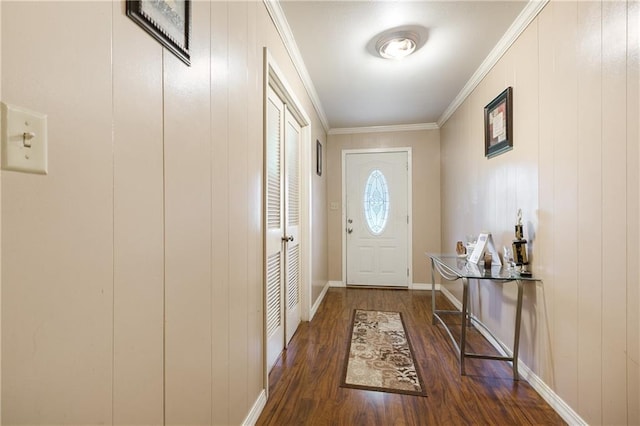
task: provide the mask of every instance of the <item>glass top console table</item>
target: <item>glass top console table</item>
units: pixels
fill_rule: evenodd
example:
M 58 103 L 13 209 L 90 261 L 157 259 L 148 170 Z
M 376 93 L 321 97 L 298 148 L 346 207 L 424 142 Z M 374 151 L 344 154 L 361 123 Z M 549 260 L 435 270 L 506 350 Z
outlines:
M 507 361 L 511 361 L 513 366 L 513 380 L 519 380 L 518 369 L 518 354 L 522 308 L 523 288 L 524 283 L 532 283 L 540 280 L 533 277 L 522 277 L 515 271 L 495 264 L 491 269 L 484 269 L 484 265 L 477 265 L 467 262 L 466 258 L 453 255 L 427 253 L 432 265 L 432 300 L 433 324 L 439 321 L 447 332 L 459 354 L 461 375 L 465 375 L 465 358 L 474 358 Z M 466 351 L 466 326 L 470 321 L 480 326 L 493 337 L 507 354 L 511 351 L 501 343 L 483 323 L 469 314 L 469 281 L 473 278 L 479 283 L 491 281 L 498 282 L 517 282 L 517 298 L 514 337 L 512 356 L 500 356 L 471 353 Z M 436 310 L 435 285 L 435 271 L 447 281 L 461 280 L 463 285 L 462 306 L 462 311 Z M 463 317 L 461 329 L 460 345 L 459 347 L 448 326 L 439 314 L 461 314 Z

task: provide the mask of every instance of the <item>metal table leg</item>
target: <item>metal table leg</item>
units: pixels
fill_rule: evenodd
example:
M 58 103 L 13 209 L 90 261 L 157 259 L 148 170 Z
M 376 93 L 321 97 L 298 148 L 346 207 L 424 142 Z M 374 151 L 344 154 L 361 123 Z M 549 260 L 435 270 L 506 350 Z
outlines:
M 517 279 L 517 294 L 516 317 L 515 330 L 513 352 L 513 370 L 514 380 L 519 380 L 518 367 L 518 360 L 519 344 L 521 321 L 522 312 L 523 288 L 523 281 Z
M 432 325 L 436 325 L 436 304 L 435 299 L 436 295 L 436 291 L 435 286 L 436 288 L 434 272 L 435 268 L 434 261 L 435 260 L 431 259 L 431 265 L 432 287 L 432 293 L 431 291 L 432 299 Z
M 466 375 L 465 370 L 465 363 L 466 341 L 466 333 L 468 313 L 468 279 L 464 277 L 462 278 L 463 290 L 463 294 L 461 322 L 461 333 L 460 356 L 460 367 L 461 375 Z

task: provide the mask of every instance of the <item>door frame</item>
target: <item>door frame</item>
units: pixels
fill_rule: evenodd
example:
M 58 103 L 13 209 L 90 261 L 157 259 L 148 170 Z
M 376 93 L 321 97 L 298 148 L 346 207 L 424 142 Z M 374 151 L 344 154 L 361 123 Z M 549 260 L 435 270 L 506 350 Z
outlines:
M 311 313 L 312 253 L 311 240 L 312 236 L 311 215 L 311 196 L 312 174 L 316 171 L 312 169 L 311 129 L 311 120 L 294 93 L 267 47 L 264 47 L 263 90 L 263 167 L 262 200 L 262 219 L 261 223 L 263 246 L 262 266 L 263 316 L 263 340 L 262 344 L 263 360 L 263 389 L 268 398 L 268 376 L 269 372 L 267 366 L 267 323 L 265 261 L 264 257 L 266 240 L 265 235 L 266 229 L 264 213 L 266 202 L 266 195 L 264 190 L 266 167 L 264 166 L 266 159 L 266 122 L 268 95 L 268 88 L 271 87 L 286 105 L 300 126 L 301 130 L 300 147 L 300 256 L 300 304 L 302 321 L 308 321 Z
M 342 239 L 342 282 L 346 287 L 347 281 L 347 244 L 346 231 L 347 227 L 346 196 L 347 189 L 346 180 L 346 156 L 350 154 L 389 153 L 402 152 L 406 152 L 408 164 L 407 183 L 407 196 L 409 221 L 408 226 L 407 251 L 407 266 L 409 270 L 408 281 L 408 287 L 410 290 L 413 286 L 413 258 L 412 233 L 413 229 L 412 194 L 412 147 L 400 147 L 396 148 L 379 148 L 357 149 L 342 149 L 342 210 L 341 217 L 342 229 L 341 233 Z

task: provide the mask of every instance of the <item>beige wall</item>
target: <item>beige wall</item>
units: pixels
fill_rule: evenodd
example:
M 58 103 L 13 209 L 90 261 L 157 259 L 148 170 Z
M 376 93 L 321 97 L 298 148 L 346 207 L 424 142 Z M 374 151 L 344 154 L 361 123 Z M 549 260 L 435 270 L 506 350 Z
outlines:
M 325 205 L 328 212 L 329 280 L 342 282 L 342 151 L 348 149 L 412 147 L 412 208 L 413 230 L 412 237 L 413 249 L 412 258 L 414 283 L 431 283 L 431 273 L 426 261 L 425 252 L 440 252 L 440 139 L 439 130 L 421 130 L 419 131 L 407 131 L 372 133 L 344 134 L 328 135 L 327 163 L 328 181 L 327 180 L 328 203 L 336 202 L 340 207 L 336 210 L 329 210 L 329 206 Z
M 328 147 L 324 134 L 322 139 L 318 139 L 322 145 L 322 152 L 323 168 L 321 176 L 313 173 L 312 178 L 312 245 L 313 268 L 312 275 L 312 303 L 315 303 L 328 282 L 328 252 L 327 205 L 327 181 L 328 177 L 327 156 Z M 312 163 L 315 171 L 316 157 L 315 138 L 312 141 Z
M 535 274 L 544 282 L 526 287 L 520 358 L 589 424 L 638 424 L 638 341 L 640 334 L 638 319 L 638 238 L 639 219 L 638 46 L 639 7 L 637 2 L 554 2 L 550 2 L 441 130 L 442 160 L 443 250 L 468 234 L 485 229 L 493 232 L 499 246 L 512 243 L 516 209 L 523 208 Z M 483 107 L 507 86 L 514 86 L 514 150 L 487 161 L 483 155 Z M 515 292 L 509 286 L 485 285 L 474 301 L 474 311 L 510 345 Z
M 267 46 L 311 119 L 313 143 L 327 138 L 262 2 L 198 2 L 193 2 L 192 65 L 187 67 L 125 16 L 124 2 L 2 2 L 2 100 L 49 114 L 49 173 L 47 177 L 2 171 L 2 230 L 2 293 L 2 424 L 178 424 L 238 424 L 245 418 L 263 387 L 262 194 L 263 46 Z M 326 241 L 313 242 L 320 263 L 313 266 L 315 284 L 326 278 Z M 326 212 L 314 210 L 314 238 L 325 239 Z M 312 190 L 322 193 L 325 182 L 316 178 Z

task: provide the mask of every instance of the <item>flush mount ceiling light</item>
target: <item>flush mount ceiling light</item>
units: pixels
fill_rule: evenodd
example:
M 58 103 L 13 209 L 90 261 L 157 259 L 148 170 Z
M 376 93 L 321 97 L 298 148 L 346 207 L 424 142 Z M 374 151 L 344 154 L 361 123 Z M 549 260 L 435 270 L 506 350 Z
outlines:
M 421 26 L 412 25 L 408 25 L 389 29 L 375 36 L 367 45 L 367 50 L 374 55 L 386 59 L 401 59 L 406 57 L 418 50 L 425 44 L 427 37 L 427 29 Z
M 401 59 L 410 55 L 416 50 L 417 44 L 417 36 L 410 32 L 397 32 L 380 38 L 376 45 L 376 50 L 382 58 L 389 59 Z

